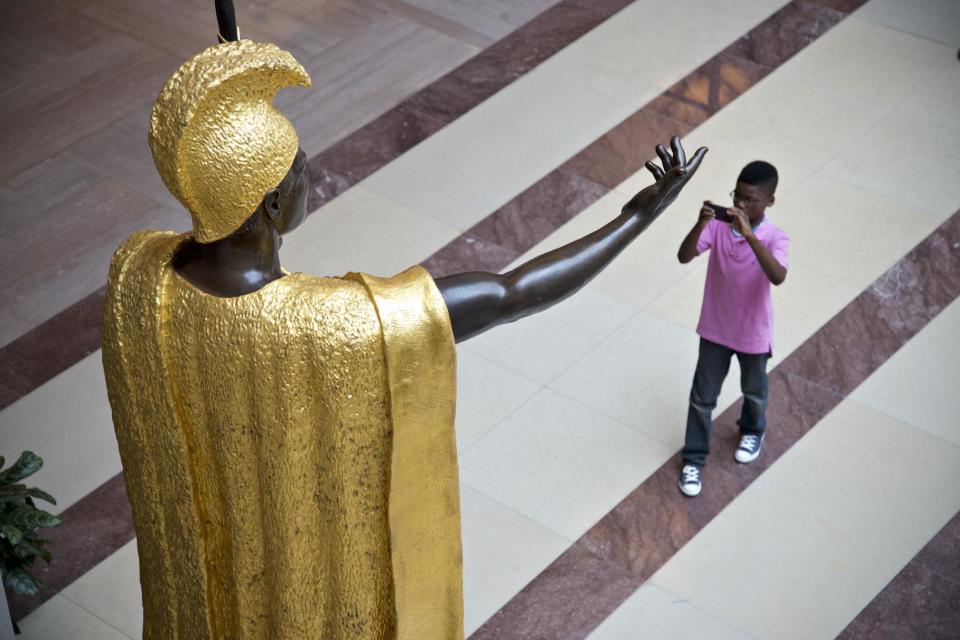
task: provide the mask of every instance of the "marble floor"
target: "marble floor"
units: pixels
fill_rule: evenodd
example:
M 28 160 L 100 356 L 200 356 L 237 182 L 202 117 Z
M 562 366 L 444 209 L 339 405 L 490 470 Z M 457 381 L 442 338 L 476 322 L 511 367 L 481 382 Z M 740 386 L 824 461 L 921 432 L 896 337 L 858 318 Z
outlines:
M 960 340 L 960 118 L 960 8 L 950 0 L 686 0 L 665 4 L 640 0 L 325 2 L 237 3 L 252 19 L 249 35 L 279 41 L 307 61 L 315 89 L 280 96 L 309 152 L 315 211 L 281 251 L 286 268 L 327 275 L 357 270 L 386 275 L 421 262 L 436 276 L 471 269 L 503 270 L 600 227 L 651 178 L 642 168 L 656 143 L 681 133 L 686 148 L 711 147 L 702 168 L 669 211 L 582 292 L 548 311 L 459 345 L 457 439 L 460 458 L 467 635 L 476 638 L 956 638 L 960 632 Z M 47 463 L 31 480 L 56 496 L 67 522 L 56 536 L 43 597 L 10 601 L 26 638 L 139 639 L 142 627 L 137 556 L 100 364 L 97 313 L 109 251 L 134 228 L 185 224 L 152 172 L 142 119 L 170 66 L 205 44 L 195 2 L 175 20 L 116 2 L 76 2 L 18 10 L 6 52 L 3 128 L 30 150 L 0 156 L 0 205 L 11 235 L 4 236 L 0 355 L 0 456 L 34 449 Z M 777 164 L 782 178 L 770 217 L 791 236 L 789 278 L 774 290 L 776 345 L 770 371 L 769 437 L 759 460 L 747 466 L 732 461 L 740 396 L 735 362 L 721 395 L 702 496 L 687 500 L 676 488 L 687 400 L 697 352 L 696 326 L 706 266 L 703 259 L 681 266 L 675 255 L 703 200 L 728 193 L 742 164 L 759 157 Z M 30 49 L 23 27 L 33 20 L 53 46 L 28 64 L 18 53 Z M 89 95 L 97 85 L 124 98 L 106 111 Z M 151 17 L 165 28 L 142 34 L 138 26 Z M 38 208 L 37 217 L 19 217 L 24 201 Z M 45 220 L 57 232 L 33 242 Z M 72 126 L 56 115 L 70 109 L 79 115 Z M 62 89 L 63 77 L 75 77 L 74 94 Z

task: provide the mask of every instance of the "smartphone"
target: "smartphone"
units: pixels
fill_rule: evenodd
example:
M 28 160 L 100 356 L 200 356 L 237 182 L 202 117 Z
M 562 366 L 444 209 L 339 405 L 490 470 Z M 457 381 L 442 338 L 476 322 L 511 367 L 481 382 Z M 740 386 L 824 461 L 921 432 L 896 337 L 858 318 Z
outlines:
M 715 213 L 715 219 L 721 222 L 728 223 L 733 223 L 735 218 L 728 213 L 729 208 L 714 204 L 711 202 L 709 206 Z

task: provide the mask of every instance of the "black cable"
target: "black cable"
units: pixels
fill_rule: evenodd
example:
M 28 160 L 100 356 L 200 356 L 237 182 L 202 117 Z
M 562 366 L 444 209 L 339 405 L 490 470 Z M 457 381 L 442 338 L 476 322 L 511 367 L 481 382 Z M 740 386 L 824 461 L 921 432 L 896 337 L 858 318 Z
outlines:
M 215 7 L 219 33 L 219 41 L 235 41 L 239 39 L 239 35 L 236 22 L 234 5 L 232 0 L 215 0 Z

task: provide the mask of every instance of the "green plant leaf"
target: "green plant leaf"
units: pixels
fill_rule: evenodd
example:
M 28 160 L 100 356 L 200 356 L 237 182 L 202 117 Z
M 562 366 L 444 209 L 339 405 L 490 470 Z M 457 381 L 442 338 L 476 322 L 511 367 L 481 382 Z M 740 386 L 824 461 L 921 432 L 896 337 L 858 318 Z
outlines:
M 13 549 L 14 554 L 20 559 L 25 560 L 39 556 L 42 557 L 44 552 L 42 548 L 43 541 L 29 540 L 31 539 L 24 538 Z
M 24 534 L 22 530 L 11 524 L 0 524 L 0 531 L 7 540 L 11 546 L 15 547 L 20 544 Z
M 59 517 L 44 511 L 29 506 L 25 506 L 17 509 L 9 516 L 8 521 L 15 526 L 23 529 L 30 530 L 40 527 L 45 528 L 50 528 L 58 526 L 62 523 L 62 519 Z
M 9 468 L 0 473 L 0 485 L 14 483 L 33 474 L 42 467 L 43 463 L 41 458 L 31 451 L 24 451 L 18 460 Z
M 14 569 L 9 572 L 4 574 L 4 583 L 17 594 L 27 596 L 31 596 L 36 594 L 40 586 L 39 581 L 27 572 L 20 569 Z
M 28 494 L 34 498 L 40 499 L 45 501 L 51 504 L 56 504 L 56 500 L 48 493 L 38 488 L 34 487 L 29 489 L 28 490 Z
M 10 485 L 0 486 L 0 502 L 7 502 L 19 498 L 27 497 L 29 494 L 26 485 L 22 484 L 8 484 Z

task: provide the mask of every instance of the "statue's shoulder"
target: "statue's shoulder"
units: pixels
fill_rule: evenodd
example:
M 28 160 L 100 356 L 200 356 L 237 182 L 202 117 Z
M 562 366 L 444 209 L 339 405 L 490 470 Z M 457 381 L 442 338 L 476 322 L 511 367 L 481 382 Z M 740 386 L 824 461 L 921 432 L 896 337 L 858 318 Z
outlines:
M 114 253 L 111 263 L 111 272 L 121 269 L 132 259 L 137 258 L 141 259 L 152 257 L 163 260 L 164 256 L 168 259 L 188 235 L 171 231 L 163 231 L 150 230 L 135 232 L 122 243 Z

